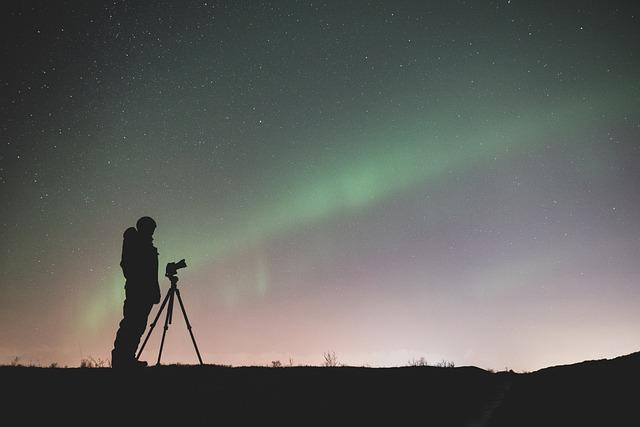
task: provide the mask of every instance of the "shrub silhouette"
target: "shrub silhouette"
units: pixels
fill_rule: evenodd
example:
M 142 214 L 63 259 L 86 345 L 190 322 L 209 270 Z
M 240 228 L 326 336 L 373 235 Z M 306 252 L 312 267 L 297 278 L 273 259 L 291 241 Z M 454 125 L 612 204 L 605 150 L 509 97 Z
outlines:
M 409 361 L 408 362 L 408 366 L 415 367 L 422 367 L 429 366 L 427 361 L 424 357 L 420 357 L 420 359 L 413 359 Z
M 100 359 L 102 358 L 95 359 L 91 356 L 87 356 L 89 357 L 81 359 L 80 368 L 99 368 L 110 367 L 110 362 L 106 360 Z
M 436 367 L 449 368 L 453 368 L 455 367 L 455 363 L 451 361 L 447 361 L 443 359 L 442 361 L 435 364 Z
M 327 352 L 323 354 L 324 359 L 323 366 L 326 367 L 335 367 L 338 365 L 337 358 L 335 354 L 335 352 L 331 351 L 332 352 Z

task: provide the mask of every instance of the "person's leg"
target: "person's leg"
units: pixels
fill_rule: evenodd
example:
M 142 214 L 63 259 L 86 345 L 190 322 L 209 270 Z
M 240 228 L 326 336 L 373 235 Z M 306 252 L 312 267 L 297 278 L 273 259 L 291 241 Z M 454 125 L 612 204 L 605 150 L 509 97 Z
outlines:
M 114 343 L 114 347 L 112 351 L 112 367 L 118 367 L 134 359 L 135 355 L 133 354 L 136 348 L 132 348 L 132 330 L 135 323 L 135 308 L 133 302 L 130 298 L 126 298 L 124 302 L 123 311 L 123 317 L 119 324 L 119 326 Z
M 141 338 L 145 331 L 148 322 L 148 318 L 152 308 L 153 304 L 149 302 L 145 301 L 139 301 L 136 307 L 135 320 L 132 325 L 131 332 L 131 342 L 130 344 L 133 349 L 134 353 L 136 352 L 140 342 Z

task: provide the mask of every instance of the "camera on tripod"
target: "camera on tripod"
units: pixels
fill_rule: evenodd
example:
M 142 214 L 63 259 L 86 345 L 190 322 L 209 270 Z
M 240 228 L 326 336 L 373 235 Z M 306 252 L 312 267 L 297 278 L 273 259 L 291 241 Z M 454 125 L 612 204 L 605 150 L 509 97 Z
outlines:
M 185 260 L 186 259 L 179 260 L 181 261 L 167 263 L 165 271 L 165 276 L 167 277 L 171 277 L 176 275 L 178 269 L 184 268 L 187 266 Z
M 177 262 L 171 262 L 166 265 L 165 276 L 169 278 L 171 285 L 152 323 L 145 339 L 136 356 L 138 361 L 156 324 L 165 307 L 167 307 L 165 322 L 157 361 L 156 365 L 160 364 L 161 357 L 166 334 L 169 326 L 172 322 L 172 315 L 175 297 L 177 297 L 184 319 L 201 366 L 203 362 L 193 334 L 191 325 L 188 319 L 186 311 L 177 285 L 178 279 L 177 274 L 177 270 L 186 267 L 185 258 Z

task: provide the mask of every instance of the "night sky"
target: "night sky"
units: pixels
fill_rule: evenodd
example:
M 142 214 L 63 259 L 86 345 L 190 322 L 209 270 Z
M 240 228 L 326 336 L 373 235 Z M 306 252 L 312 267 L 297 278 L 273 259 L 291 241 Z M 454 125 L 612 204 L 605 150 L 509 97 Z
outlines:
M 416 358 L 497 369 L 533 370 L 546 366 L 631 353 L 640 349 L 640 6 L 635 1 L 319 1 L 91 2 L 79 1 L 3 2 L 0 80 L 0 361 L 77 366 L 85 357 L 108 359 L 122 311 L 124 281 L 119 265 L 123 231 L 147 214 L 159 224 L 153 240 L 159 251 L 161 290 L 167 292 L 164 264 L 185 258 L 189 267 L 179 271 L 179 285 L 204 361 L 225 364 L 322 364 L 324 352 L 334 351 L 340 364 L 396 367 Z M 196 356 L 181 316 L 173 316 L 162 361 L 196 364 Z M 158 326 L 142 358 L 155 362 L 162 327 Z

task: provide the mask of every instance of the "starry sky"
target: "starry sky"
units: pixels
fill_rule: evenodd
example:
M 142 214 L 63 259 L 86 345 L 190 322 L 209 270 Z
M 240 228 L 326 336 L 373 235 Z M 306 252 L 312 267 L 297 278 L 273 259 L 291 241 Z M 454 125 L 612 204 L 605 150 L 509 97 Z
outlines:
M 77 366 L 84 357 L 108 359 L 122 311 L 124 281 L 119 265 L 123 231 L 144 214 L 156 219 L 162 293 L 169 287 L 162 266 L 185 257 L 188 267 L 179 271 L 183 299 L 205 362 L 237 365 L 322 364 L 324 352 L 334 351 L 340 364 L 396 367 L 418 358 L 487 368 L 524 370 L 630 353 L 640 349 L 640 35 L 640 7 L 636 2 L 532 1 L 276 1 L 119 2 L 17 1 L 3 2 L 0 83 L 0 293 L 0 364 L 18 358 L 25 363 Z M 163 362 L 196 363 L 196 357 L 181 316 L 174 316 L 163 355 Z M 161 329 L 157 327 L 142 358 L 155 362 Z

